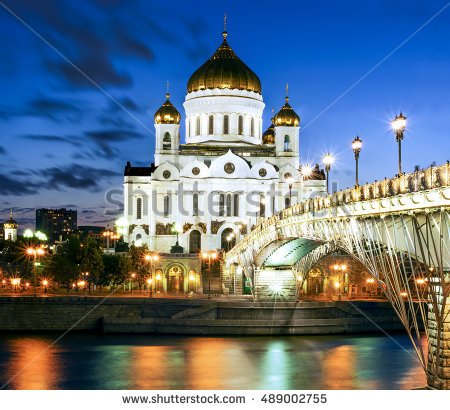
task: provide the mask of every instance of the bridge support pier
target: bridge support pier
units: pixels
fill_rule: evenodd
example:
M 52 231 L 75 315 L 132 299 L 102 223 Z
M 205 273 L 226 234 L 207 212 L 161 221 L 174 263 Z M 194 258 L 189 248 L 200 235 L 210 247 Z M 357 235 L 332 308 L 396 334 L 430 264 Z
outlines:
M 427 375 L 427 383 L 429 388 L 438 389 L 450 389 L 450 297 L 446 298 L 445 309 L 442 309 L 443 294 L 441 286 L 435 286 L 438 288 L 437 297 L 440 312 L 436 315 L 435 309 L 431 303 L 428 306 L 428 318 L 429 340 L 428 352 Z

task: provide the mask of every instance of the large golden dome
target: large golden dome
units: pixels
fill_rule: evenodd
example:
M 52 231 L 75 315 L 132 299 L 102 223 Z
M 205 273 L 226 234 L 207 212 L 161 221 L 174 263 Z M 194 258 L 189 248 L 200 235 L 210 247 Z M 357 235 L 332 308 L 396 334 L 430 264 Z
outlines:
M 223 32 L 223 41 L 221 45 L 209 60 L 193 73 L 188 82 L 187 89 L 188 93 L 195 91 L 207 89 L 235 89 L 252 91 L 261 94 L 261 83 L 257 75 L 242 61 L 237 56 L 227 42 L 227 32 Z
M 181 118 L 180 114 L 173 104 L 169 101 L 170 95 L 168 92 L 166 95 L 166 100 L 160 108 L 156 112 L 154 116 L 155 123 L 160 124 L 179 124 Z
M 295 112 L 288 102 L 290 98 L 286 97 L 286 102 L 279 112 L 274 116 L 274 122 L 275 126 L 300 126 L 300 118 Z

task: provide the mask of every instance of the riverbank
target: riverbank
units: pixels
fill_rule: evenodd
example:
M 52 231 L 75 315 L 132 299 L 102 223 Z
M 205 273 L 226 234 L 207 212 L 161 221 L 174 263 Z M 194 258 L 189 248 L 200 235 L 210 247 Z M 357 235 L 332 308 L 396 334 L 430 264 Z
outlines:
M 110 297 L 105 299 L 100 297 L 59 296 L 42 298 L 24 297 L 0 297 L 0 332 L 48 332 L 69 330 L 108 333 L 144 333 L 206 335 L 280 335 L 299 334 L 303 335 L 367 333 L 402 330 L 402 326 L 389 303 L 382 301 L 317 301 L 292 303 L 282 302 L 273 302 L 255 303 L 251 301 L 245 301 L 169 298 L 140 298 Z

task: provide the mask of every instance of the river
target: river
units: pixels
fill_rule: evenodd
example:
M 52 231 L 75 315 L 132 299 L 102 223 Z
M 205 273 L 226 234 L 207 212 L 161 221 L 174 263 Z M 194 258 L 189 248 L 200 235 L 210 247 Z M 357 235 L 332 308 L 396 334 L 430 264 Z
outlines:
M 9 389 L 409 389 L 426 385 L 425 376 L 407 336 L 402 334 L 393 335 L 394 339 L 384 336 L 365 335 L 347 336 L 225 337 L 202 337 L 137 335 L 103 335 L 69 334 L 54 343 L 58 335 L 0 335 L 0 384 Z

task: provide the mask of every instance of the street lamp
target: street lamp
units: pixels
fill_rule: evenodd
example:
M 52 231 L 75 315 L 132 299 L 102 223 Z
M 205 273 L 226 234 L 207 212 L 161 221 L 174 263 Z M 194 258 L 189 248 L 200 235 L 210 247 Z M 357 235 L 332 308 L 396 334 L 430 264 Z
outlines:
M 359 184 L 358 178 L 359 166 L 359 156 L 361 151 L 362 145 L 362 141 L 358 136 L 353 140 L 352 144 L 352 148 L 355 156 L 356 170 L 356 178 L 355 176 L 356 184 L 354 185 L 358 186 Z
M 150 274 L 151 286 L 153 283 L 153 270 L 155 267 L 156 263 L 159 259 L 159 255 L 155 253 L 151 254 L 146 254 L 144 257 L 145 261 L 149 262 L 150 266 Z M 152 297 L 153 293 L 152 285 L 151 287 L 150 285 L 149 292 L 149 297 Z
M 26 252 L 28 256 L 33 257 L 33 268 L 34 290 L 34 297 L 38 296 L 37 295 L 37 266 L 40 264 L 37 259 L 45 254 L 45 250 L 41 247 L 30 247 L 28 248 L 27 248 Z
M 207 261 L 208 265 L 208 299 L 211 299 L 211 261 L 216 260 L 218 255 L 216 251 L 206 251 L 202 253 L 202 256 L 203 260 Z
M 306 164 L 301 167 L 301 172 L 303 179 L 304 180 L 308 179 L 312 174 L 313 170 L 311 166 L 307 164 Z
M 401 141 L 403 140 L 404 136 L 404 132 L 406 128 L 406 119 L 407 119 L 401 112 L 400 115 L 396 116 L 392 122 L 392 127 L 394 131 L 396 136 L 396 140 L 398 144 L 398 171 L 399 177 L 402 173 L 402 169 L 401 150 Z
M 42 285 L 44 288 L 44 293 L 47 293 L 47 288 L 49 284 L 49 283 L 47 279 L 43 279 L 41 283 L 42 283 Z
M 331 167 L 331 166 L 334 162 L 334 158 L 331 153 L 327 153 L 324 157 L 323 159 L 323 163 L 325 166 L 326 173 L 327 187 L 327 193 L 331 193 L 329 191 L 329 174 Z
M 289 191 L 289 206 L 292 206 L 292 189 L 294 181 L 294 178 L 292 176 L 288 176 L 290 177 L 286 178 L 286 183 L 288 183 Z
M 375 279 L 373 278 L 368 278 L 366 281 L 366 282 L 369 286 L 369 298 L 371 298 L 372 294 L 372 287 L 375 282 Z

